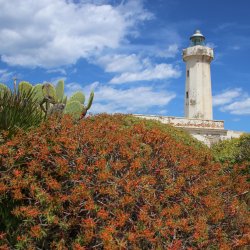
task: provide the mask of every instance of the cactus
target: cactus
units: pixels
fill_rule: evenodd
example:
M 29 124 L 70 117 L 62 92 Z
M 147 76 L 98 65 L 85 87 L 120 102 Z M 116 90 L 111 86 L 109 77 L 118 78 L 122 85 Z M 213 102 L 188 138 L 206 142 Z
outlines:
M 77 118 L 81 117 L 81 115 L 83 111 L 84 108 L 82 104 L 78 101 L 70 101 L 72 102 L 68 102 L 65 107 L 64 112 L 66 114 L 71 114 L 74 118 L 79 119 Z
M 67 96 L 64 96 L 62 102 L 62 103 L 66 105 L 67 101 Z
M 54 101 L 55 103 L 57 98 L 56 95 L 56 91 L 55 87 L 51 84 L 50 83 L 46 83 L 42 86 L 42 90 L 44 97 Z
M 0 83 L 0 98 L 2 98 L 4 96 L 5 92 L 11 93 L 11 90 L 4 84 Z
M 87 111 L 88 110 L 89 110 L 92 105 L 94 97 L 94 93 L 95 92 L 91 91 L 87 106 L 85 107 Z
M 29 84 L 31 83 L 25 81 L 21 81 L 18 85 L 18 91 L 20 95 L 25 95 L 25 93 L 29 93 L 32 89 L 32 84 Z
M 56 90 L 56 94 L 57 102 L 61 103 L 63 102 L 64 94 L 64 82 L 65 81 L 61 80 L 60 81 L 59 80 L 55 89 Z
M 74 95 L 70 97 L 69 101 L 66 106 L 65 109 L 65 113 L 69 113 L 75 112 L 75 114 L 74 115 L 75 118 L 79 118 L 80 119 L 84 117 L 87 113 L 87 112 L 90 108 L 92 104 L 94 96 L 94 92 L 92 91 L 89 98 L 87 106 L 84 106 L 84 102 L 80 102 L 79 100 L 84 100 L 85 98 L 84 94 L 80 92 L 75 93 Z M 77 112 L 74 111 L 77 109 Z M 80 108 L 79 106 L 80 103 Z
M 76 118 L 80 119 L 84 117 L 91 106 L 93 101 L 94 95 L 93 91 L 91 93 L 88 102 L 87 106 L 84 106 L 85 97 L 82 92 L 77 92 L 72 95 L 67 102 L 67 96 L 64 95 L 64 81 L 60 80 L 55 88 L 51 83 L 42 84 L 44 85 L 39 84 L 33 87 L 36 96 L 41 108 L 45 112 L 45 117 L 56 114 L 57 115 L 64 113 L 67 114 L 72 114 Z
M 38 84 L 34 86 L 33 87 L 34 97 L 38 103 L 42 102 L 43 98 L 44 98 L 42 88 L 43 85 L 42 84 Z
M 87 106 L 85 106 L 83 107 L 83 111 L 81 115 L 81 118 L 85 117 L 87 113 L 87 112 L 90 108 L 92 105 L 93 100 L 94 96 L 94 92 L 92 91 L 89 98 Z
M 62 115 L 65 108 L 65 104 L 61 103 L 57 103 L 55 104 L 51 107 L 49 109 L 47 113 L 48 117 L 49 116 L 55 115 L 55 116 L 60 118 Z
M 85 95 L 81 92 L 77 92 L 75 93 L 69 98 L 69 102 L 74 101 L 78 101 L 83 104 L 84 104 L 85 100 Z

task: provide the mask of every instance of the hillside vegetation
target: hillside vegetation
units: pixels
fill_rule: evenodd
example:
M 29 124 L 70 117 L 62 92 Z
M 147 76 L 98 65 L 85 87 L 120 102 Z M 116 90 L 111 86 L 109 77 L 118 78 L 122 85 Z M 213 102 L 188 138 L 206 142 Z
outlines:
M 27 132 L 20 131 L 10 140 L 0 146 L 0 171 L 1 175 L 0 190 L 0 243 L 3 249 L 146 249 L 232 249 L 248 245 L 249 215 L 246 203 L 241 197 L 249 188 L 245 175 L 241 175 L 240 168 L 228 172 L 227 166 L 215 162 L 208 148 L 190 137 L 184 132 L 169 126 L 124 115 L 107 115 L 103 114 L 87 118 L 77 122 L 66 116 L 61 120 L 49 119 L 37 128 Z

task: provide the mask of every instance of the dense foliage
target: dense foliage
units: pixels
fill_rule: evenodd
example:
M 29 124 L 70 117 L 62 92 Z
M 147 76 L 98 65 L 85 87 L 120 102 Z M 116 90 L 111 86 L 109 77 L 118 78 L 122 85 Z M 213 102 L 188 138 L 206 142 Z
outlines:
M 59 124 L 51 120 L 28 133 L 20 132 L 11 140 L 0 147 L 0 172 L 1 176 L 0 189 L 0 211 L 1 227 L 0 240 L 2 248 L 29 249 L 174 249 L 230 249 L 246 245 L 249 240 L 249 217 L 246 204 L 239 198 L 249 187 L 244 177 L 238 173 L 238 169 L 233 173 L 224 170 L 222 164 L 214 163 L 206 147 L 199 148 L 194 140 L 178 130 L 155 122 L 136 119 L 130 116 L 114 115 L 98 115 L 76 123 L 66 116 Z
M 212 146 L 212 153 L 214 157 L 215 161 L 219 162 L 224 165 L 224 169 L 233 173 L 237 169 L 240 174 L 245 176 L 248 182 L 250 182 L 250 134 L 244 134 L 239 138 L 235 138 L 228 140 L 222 141 Z M 249 207 L 250 205 L 250 194 L 248 190 L 242 197 L 248 205 Z
M 241 163 L 245 161 L 246 161 L 250 162 L 250 134 L 245 134 L 238 138 L 234 138 L 229 140 L 225 140 L 220 142 L 216 144 L 212 147 L 213 154 L 216 160 L 222 162 L 222 163 L 229 162 L 234 164 L 235 163 Z

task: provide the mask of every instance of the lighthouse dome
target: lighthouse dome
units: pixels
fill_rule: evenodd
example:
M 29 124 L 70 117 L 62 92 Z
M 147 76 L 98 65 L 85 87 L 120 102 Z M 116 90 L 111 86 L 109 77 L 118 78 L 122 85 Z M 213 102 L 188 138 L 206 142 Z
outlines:
M 201 31 L 197 29 L 197 31 L 196 29 L 194 33 L 190 38 L 191 42 L 191 46 L 201 45 L 205 45 L 205 38 L 201 32 Z

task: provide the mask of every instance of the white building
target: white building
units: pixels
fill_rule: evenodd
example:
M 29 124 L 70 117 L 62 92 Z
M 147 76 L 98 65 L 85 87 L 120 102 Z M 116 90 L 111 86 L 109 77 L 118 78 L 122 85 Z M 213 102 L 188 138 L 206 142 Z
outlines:
M 186 81 L 185 104 L 185 118 L 198 118 L 211 120 L 213 119 L 212 108 L 212 100 L 211 81 L 210 64 L 213 59 L 213 50 L 205 45 L 205 38 L 198 29 L 190 38 L 191 42 L 190 47 L 183 50 L 183 61 L 186 62 Z
M 243 132 L 224 130 L 224 121 L 213 120 L 212 103 L 212 88 L 211 81 L 210 64 L 214 56 L 213 49 L 206 46 L 205 43 L 205 38 L 198 29 L 194 33 L 190 38 L 191 43 L 189 47 L 183 50 L 183 59 L 186 64 L 185 105 L 185 118 L 157 116 L 153 115 L 135 115 L 135 116 L 148 119 L 152 119 L 181 128 L 189 132 L 192 136 L 210 146 L 218 141 L 233 138 L 238 138 Z

